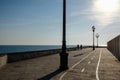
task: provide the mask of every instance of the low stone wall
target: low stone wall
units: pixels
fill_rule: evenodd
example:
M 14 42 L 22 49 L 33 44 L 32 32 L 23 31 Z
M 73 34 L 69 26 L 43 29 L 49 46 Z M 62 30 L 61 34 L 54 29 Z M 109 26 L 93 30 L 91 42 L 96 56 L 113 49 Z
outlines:
M 50 50 L 37 51 L 23 52 L 11 53 L 7 54 L 8 59 L 7 60 L 8 63 L 11 63 L 12 62 L 24 60 L 33 58 L 45 56 L 56 54 L 61 52 L 61 49 L 54 49 Z M 70 48 L 68 49 L 66 50 L 68 51 L 75 50 L 78 48 Z
M 111 40 L 107 43 L 108 48 L 109 52 L 110 50 L 114 56 L 120 61 L 120 35 L 118 35 L 118 36 Z
M 4 55 L 0 55 L 0 68 L 7 64 L 7 55 L 6 54 Z

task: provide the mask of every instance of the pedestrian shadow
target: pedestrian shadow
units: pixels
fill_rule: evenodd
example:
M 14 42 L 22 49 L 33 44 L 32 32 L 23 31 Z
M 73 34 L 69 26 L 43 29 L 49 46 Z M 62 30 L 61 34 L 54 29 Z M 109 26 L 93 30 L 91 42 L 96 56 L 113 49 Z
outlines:
M 36 80 L 49 80 L 63 71 L 59 70 L 58 68 L 57 70 L 49 74 L 38 79 Z
M 90 50 L 79 54 L 74 55 L 73 57 L 81 56 L 81 55 L 92 52 L 94 50 Z
M 72 56 L 75 57 L 83 55 L 84 54 L 78 54 L 76 55 Z

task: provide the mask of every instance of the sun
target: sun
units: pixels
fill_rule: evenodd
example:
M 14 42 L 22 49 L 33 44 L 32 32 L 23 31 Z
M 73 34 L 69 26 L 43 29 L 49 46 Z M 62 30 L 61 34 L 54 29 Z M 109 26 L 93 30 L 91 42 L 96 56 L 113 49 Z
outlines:
M 103 27 L 110 25 L 108 24 L 112 24 L 116 18 L 116 17 L 119 13 L 120 9 L 120 0 L 93 0 L 93 3 L 92 10 L 94 14 L 94 16 L 93 17 L 97 24 L 101 26 L 105 26 Z
M 118 10 L 119 6 L 119 0 L 97 0 L 95 4 L 95 8 L 96 7 L 98 11 L 105 12 L 116 12 Z

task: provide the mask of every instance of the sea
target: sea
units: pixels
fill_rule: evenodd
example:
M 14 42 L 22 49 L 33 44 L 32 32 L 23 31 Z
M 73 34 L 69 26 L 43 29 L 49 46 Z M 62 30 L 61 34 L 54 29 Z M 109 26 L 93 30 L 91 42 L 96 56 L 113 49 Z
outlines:
M 60 45 L 0 45 L 0 54 L 4 54 L 8 53 L 8 54 L 16 52 L 20 52 L 33 51 L 47 50 L 54 49 L 61 49 L 62 46 Z M 77 47 L 75 45 L 68 45 L 67 48 Z

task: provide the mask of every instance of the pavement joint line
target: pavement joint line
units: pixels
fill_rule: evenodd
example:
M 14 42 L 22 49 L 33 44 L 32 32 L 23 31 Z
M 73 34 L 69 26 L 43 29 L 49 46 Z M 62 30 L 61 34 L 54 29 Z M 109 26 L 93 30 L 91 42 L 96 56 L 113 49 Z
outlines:
M 90 52 L 89 54 L 80 60 L 75 64 L 68 70 L 61 75 L 59 79 L 60 80 L 62 80 L 64 76 L 68 73 L 68 71 L 72 70 L 73 68 L 79 64 L 84 60 L 92 53 L 94 52 Z
M 101 58 L 102 48 L 100 51 L 98 63 L 96 69 L 96 79 L 99 80 L 98 71 L 100 63 Z
M 84 68 L 80 71 L 83 72 L 85 71 L 85 68 Z

